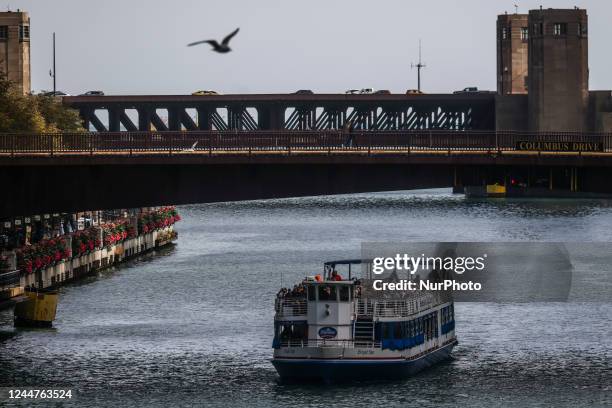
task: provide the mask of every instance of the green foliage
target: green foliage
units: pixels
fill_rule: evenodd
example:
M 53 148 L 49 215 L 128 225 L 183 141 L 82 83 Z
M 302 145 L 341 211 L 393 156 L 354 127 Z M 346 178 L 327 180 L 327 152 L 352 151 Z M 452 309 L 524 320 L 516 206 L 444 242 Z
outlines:
M 15 88 L 2 72 L 0 72 L 0 133 L 31 132 L 39 133 L 52 132 L 73 132 L 84 131 L 77 111 L 63 106 L 60 101 L 52 97 L 24 95 Z
M 38 105 L 38 108 L 43 117 L 46 122 L 47 130 L 49 132 L 79 132 L 84 130 L 78 111 L 66 107 L 54 97 L 44 96 L 39 95 L 34 97 Z

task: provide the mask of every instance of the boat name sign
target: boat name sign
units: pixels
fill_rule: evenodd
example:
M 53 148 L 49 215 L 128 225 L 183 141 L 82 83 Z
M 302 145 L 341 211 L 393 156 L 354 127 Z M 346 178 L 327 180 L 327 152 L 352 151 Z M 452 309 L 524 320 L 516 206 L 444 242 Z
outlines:
M 331 327 L 323 327 L 319 329 L 318 333 L 321 338 L 326 339 L 331 339 L 336 337 L 337 335 L 337 331 L 335 328 Z

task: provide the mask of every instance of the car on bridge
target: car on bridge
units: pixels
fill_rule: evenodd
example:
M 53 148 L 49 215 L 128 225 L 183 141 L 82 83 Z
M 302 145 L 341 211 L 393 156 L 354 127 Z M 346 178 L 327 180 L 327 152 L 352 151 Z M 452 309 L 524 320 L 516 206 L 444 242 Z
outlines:
M 364 88 L 359 91 L 359 94 L 372 94 L 374 93 L 374 89 L 370 88 Z
M 194 92 L 191 94 L 194 96 L 210 96 L 219 95 L 219 93 L 213 90 L 198 90 Z
M 306 89 L 302 89 L 295 92 L 293 93 L 296 95 L 310 95 L 315 93 L 311 90 Z
M 97 90 L 91 90 L 79 95 L 80 96 L 103 96 L 105 95 L 103 91 Z
M 359 94 L 360 92 L 359 90 L 355 89 L 350 89 L 345 92 L 345 94 Z
M 377 90 L 377 91 L 373 93 L 379 95 L 388 95 L 392 93 L 388 90 Z
M 425 93 L 419 90 L 414 89 L 410 89 L 406 91 L 406 95 L 422 95 Z
M 40 95 L 45 96 L 53 96 L 57 97 L 70 96 L 69 94 L 62 91 L 56 90 L 57 91 L 41 92 Z
M 495 91 L 481 90 L 480 90 L 476 87 L 467 87 L 462 90 L 456 91 L 452 93 L 455 94 L 489 94 L 496 93 Z

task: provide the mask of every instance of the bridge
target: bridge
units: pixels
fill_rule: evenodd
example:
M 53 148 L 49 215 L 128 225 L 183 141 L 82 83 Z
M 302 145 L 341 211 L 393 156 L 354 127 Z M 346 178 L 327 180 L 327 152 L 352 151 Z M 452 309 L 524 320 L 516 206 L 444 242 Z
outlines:
M 414 130 L 418 129 L 489 130 L 496 128 L 496 95 L 488 93 L 468 94 L 421 94 L 415 95 L 393 94 L 278 94 L 220 95 L 195 96 L 191 95 L 91 96 L 63 97 L 63 103 L 78 110 L 87 128 L 103 132 L 134 131 L 259 130 L 325 130 L 342 129 L 348 125 L 361 130 Z
M 26 135 L 0 135 L 0 175 L 3 199 L 0 203 L 0 218 L 39 213 L 154 206 L 170 203 L 182 204 L 317 195 L 479 185 L 495 182 L 510 185 L 512 181 L 527 187 L 612 195 L 612 134 L 498 132 L 494 131 L 266 131 L 133 132 Z M 567 151 L 548 151 L 561 147 Z

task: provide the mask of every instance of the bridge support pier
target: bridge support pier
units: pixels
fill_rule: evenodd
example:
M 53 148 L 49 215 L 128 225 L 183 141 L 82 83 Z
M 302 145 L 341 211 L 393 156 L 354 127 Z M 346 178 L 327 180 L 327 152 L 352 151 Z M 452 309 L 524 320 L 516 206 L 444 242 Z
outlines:
M 570 189 L 573 193 L 578 191 L 578 168 L 571 168 L 570 171 Z
M 551 167 L 549 170 L 549 190 L 553 190 L 553 170 Z

